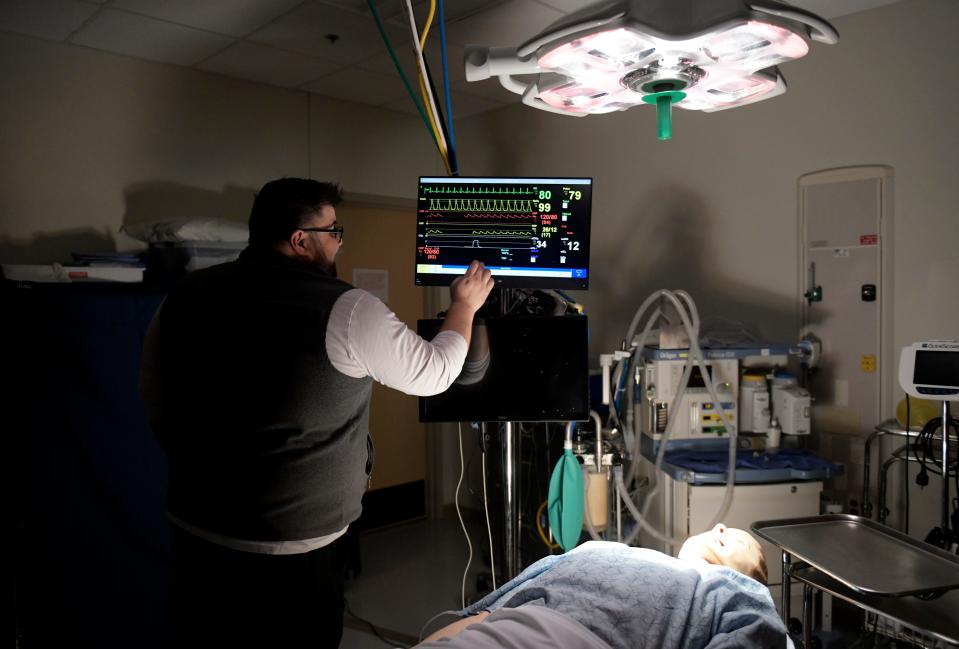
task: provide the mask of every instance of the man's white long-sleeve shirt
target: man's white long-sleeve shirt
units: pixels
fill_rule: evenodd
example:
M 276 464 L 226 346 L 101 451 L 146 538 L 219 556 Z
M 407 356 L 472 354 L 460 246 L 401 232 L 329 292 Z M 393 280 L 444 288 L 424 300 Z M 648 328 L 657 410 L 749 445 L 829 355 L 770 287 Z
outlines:
M 354 378 L 369 376 L 381 384 L 412 395 L 427 396 L 445 391 L 459 375 L 467 354 L 467 343 L 460 334 L 452 331 L 442 331 L 431 341 L 424 340 L 411 330 L 378 298 L 361 289 L 351 289 L 338 298 L 332 309 L 326 333 L 326 351 L 333 366 L 342 373 Z

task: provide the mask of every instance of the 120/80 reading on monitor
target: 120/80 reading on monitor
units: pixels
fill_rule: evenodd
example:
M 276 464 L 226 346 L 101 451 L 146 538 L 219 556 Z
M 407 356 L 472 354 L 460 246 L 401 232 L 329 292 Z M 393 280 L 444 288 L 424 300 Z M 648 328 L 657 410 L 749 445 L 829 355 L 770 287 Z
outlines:
M 491 271 L 498 286 L 515 288 L 588 289 L 590 215 L 592 180 L 584 178 L 448 177 L 420 177 L 418 190 L 415 282 L 419 285 L 447 285 L 475 259 L 483 262 Z

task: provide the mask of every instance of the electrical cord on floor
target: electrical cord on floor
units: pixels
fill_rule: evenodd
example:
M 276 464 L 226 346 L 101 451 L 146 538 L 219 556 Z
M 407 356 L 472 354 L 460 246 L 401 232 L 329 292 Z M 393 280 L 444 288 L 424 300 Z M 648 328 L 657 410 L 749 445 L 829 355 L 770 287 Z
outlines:
M 461 586 L 461 606 L 465 609 L 466 603 L 465 591 L 466 587 L 466 582 L 473 555 L 473 550 L 470 538 L 463 519 L 459 505 L 459 494 L 465 471 L 462 437 L 461 423 L 457 423 L 458 434 L 459 452 L 461 469 L 459 478 L 455 492 L 454 499 L 455 509 L 467 543 L 469 551 L 468 559 L 463 574 Z M 484 487 L 484 497 L 485 495 L 485 485 Z
M 392 647 L 399 647 L 403 649 L 409 649 L 409 645 L 405 645 L 392 640 L 387 639 L 380 631 L 378 627 L 368 620 L 357 615 L 351 608 L 348 601 L 344 598 L 344 607 L 347 614 L 357 621 L 368 626 L 372 632 L 374 636 L 386 644 Z
M 425 635 L 427 629 L 431 623 L 440 617 L 444 615 L 453 615 L 459 617 L 459 611 L 451 610 L 447 610 L 439 613 L 430 618 L 421 628 L 420 632 L 418 636 L 418 641 L 422 642 Z

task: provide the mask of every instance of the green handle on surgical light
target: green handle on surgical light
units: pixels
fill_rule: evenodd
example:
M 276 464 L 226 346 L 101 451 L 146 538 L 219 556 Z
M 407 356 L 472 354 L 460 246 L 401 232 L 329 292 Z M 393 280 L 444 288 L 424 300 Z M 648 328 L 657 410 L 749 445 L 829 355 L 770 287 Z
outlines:
M 661 95 L 656 99 L 658 139 L 662 141 L 670 140 L 672 136 L 671 119 L 671 110 L 672 100 L 669 96 Z
M 657 111 L 658 140 L 663 141 L 671 140 L 672 135 L 671 112 L 671 105 L 685 99 L 686 94 L 682 92 L 673 90 L 667 90 L 646 95 L 641 99 L 646 103 L 655 104 Z

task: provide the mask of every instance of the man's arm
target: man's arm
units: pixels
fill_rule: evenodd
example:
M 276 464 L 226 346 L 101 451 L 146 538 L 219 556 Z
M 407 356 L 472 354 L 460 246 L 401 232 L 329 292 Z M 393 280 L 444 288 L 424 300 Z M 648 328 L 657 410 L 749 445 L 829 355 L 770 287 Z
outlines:
M 463 275 L 455 279 L 450 286 L 452 303 L 440 331 L 453 331 L 460 334 L 469 345 L 471 337 L 473 318 L 477 310 L 483 305 L 494 285 L 491 273 L 482 263 L 474 260 Z
M 368 376 L 385 385 L 413 395 L 425 396 L 444 392 L 461 372 L 468 348 L 474 312 L 483 304 L 493 285 L 490 273 L 479 262 L 474 262 L 463 276 L 454 281 L 450 288 L 453 302 L 439 333 L 429 342 L 412 331 L 378 299 L 364 291 L 355 289 L 344 294 L 333 307 L 326 335 L 326 345 L 329 358 L 335 368 L 346 375 L 358 378 Z

